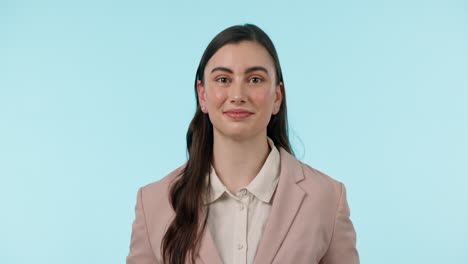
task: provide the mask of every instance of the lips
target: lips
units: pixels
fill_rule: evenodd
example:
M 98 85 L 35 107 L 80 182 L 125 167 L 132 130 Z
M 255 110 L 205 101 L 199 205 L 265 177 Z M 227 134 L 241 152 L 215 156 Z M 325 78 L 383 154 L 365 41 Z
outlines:
M 248 113 L 252 114 L 253 113 L 247 110 L 241 109 L 233 109 L 225 111 L 225 113 Z
M 253 114 L 253 113 L 247 110 L 241 109 L 233 109 L 231 110 L 225 111 L 224 114 L 231 118 L 236 120 L 240 120 L 248 117 Z

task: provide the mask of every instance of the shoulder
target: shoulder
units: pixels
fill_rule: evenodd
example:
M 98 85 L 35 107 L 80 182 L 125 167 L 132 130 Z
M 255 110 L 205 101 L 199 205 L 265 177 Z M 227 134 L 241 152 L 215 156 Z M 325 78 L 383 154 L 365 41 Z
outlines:
M 311 203 L 320 208 L 327 211 L 330 210 L 330 213 L 334 211 L 338 206 L 343 195 L 345 190 L 344 184 L 336 179 L 321 171 L 313 167 L 306 163 L 302 162 L 298 160 L 298 163 L 302 171 L 303 179 L 297 183 L 301 188 L 306 193 L 308 198 L 306 198 L 309 204 Z
M 294 181 L 307 195 L 311 201 L 319 201 L 323 202 L 326 201 L 327 205 L 338 204 L 344 190 L 344 184 L 334 178 L 323 172 L 298 159 L 293 155 L 286 151 L 284 148 L 280 147 L 281 164 L 282 170 L 292 174 Z
M 169 173 L 159 180 L 150 183 L 141 187 L 140 190 L 141 200 L 146 212 L 146 217 L 152 218 L 153 214 L 157 212 L 159 218 L 163 214 L 168 216 L 172 215 L 173 211 L 172 207 L 170 203 L 169 195 L 169 191 L 172 184 L 179 176 L 182 172 L 186 164 L 185 162 L 184 164 Z M 155 218 L 157 216 L 154 214 Z M 149 219 L 150 221 L 153 219 Z
M 152 182 L 146 185 L 141 187 L 142 191 L 142 192 L 156 195 L 160 195 L 167 191 L 168 188 L 178 177 L 182 172 L 184 167 L 185 167 L 186 163 L 184 163 L 184 164 L 175 169 L 160 179 L 160 180 Z
M 300 166 L 301 165 L 304 177 L 304 183 L 307 185 L 313 185 L 318 186 L 322 189 L 324 189 L 329 192 L 340 192 L 343 185 L 343 183 L 323 172 L 310 166 L 310 165 L 303 162 L 299 161 Z
M 302 169 L 303 179 L 296 184 L 306 193 L 303 203 L 304 213 L 310 217 L 315 215 L 321 220 L 318 222 L 326 223 L 334 223 L 337 211 L 340 207 L 340 205 L 346 195 L 344 184 L 325 173 L 303 162 L 299 161 L 300 166 Z M 330 224 L 329 229 L 333 226 Z
M 323 172 L 298 159 L 293 155 L 286 151 L 284 148 L 280 147 L 281 165 L 285 167 L 285 171 L 291 172 L 293 174 L 295 182 L 305 191 L 308 193 L 314 192 L 315 193 L 324 193 L 333 194 L 340 193 L 343 185 L 341 182 L 335 179 Z
M 149 236 L 149 244 L 157 253 L 160 247 L 164 235 L 175 213 L 170 202 L 169 195 L 171 184 L 174 180 L 176 180 L 183 170 L 185 164 L 184 164 L 166 175 L 159 180 L 148 184 L 139 188 L 137 197 L 136 212 L 136 218 L 133 225 L 132 238 L 136 241 L 141 241 L 142 237 L 138 236 Z M 160 254 L 156 253 L 156 255 L 160 260 Z M 145 233 L 140 233 L 142 229 Z

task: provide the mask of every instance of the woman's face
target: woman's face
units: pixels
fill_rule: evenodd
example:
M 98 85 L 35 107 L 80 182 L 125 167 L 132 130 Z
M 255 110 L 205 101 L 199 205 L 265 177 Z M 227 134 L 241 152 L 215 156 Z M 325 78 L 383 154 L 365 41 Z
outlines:
M 262 133 L 266 134 L 266 129 L 272 114 L 278 114 L 282 99 L 281 87 L 283 84 L 276 85 L 275 67 L 273 60 L 266 49 L 258 43 L 251 41 L 242 41 L 238 43 L 228 44 L 220 48 L 209 60 L 204 70 L 204 85 L 198 80 L 197 91 L 200 105 L 206 109 L 202 111 L 208 114 L 216 134 L 237 139 L 245 139 L 260 135 Z M 236 111 L 248 111 L 248 114 L 240 114 Z

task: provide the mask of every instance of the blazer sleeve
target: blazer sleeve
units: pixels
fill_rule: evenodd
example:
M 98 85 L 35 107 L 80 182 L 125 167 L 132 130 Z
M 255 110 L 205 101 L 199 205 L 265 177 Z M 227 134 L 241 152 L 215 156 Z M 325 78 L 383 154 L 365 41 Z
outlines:
M 356 247 L 356 233 L 350 218 L 350 211 L 346 197 L 346 190 L 344 184 L 340 183 L 341 190 L 339 202 L 335 219 L 334 227 L 330 244 L 326 253 L 320 262 L 320 264 L 359 264 L 359 256 Z
M 137 200 L 135 208 L 135 218 L 132 225 L 131 239 L 129 253 L 126 259 L 126 264 L 159 264 L 156 260 L 156 258 L 152 249 L 149 237 L 146 221 L 144 208 L 142 196 L 144 191 L 140 188 L 137 195 Z

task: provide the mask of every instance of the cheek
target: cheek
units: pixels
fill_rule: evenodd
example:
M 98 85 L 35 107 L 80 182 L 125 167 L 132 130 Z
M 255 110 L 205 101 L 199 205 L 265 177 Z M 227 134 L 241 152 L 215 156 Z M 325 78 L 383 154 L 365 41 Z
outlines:
M 273 98 L 271 94 L 266 90 L 258 90 L 253 93 L 251 98 L 254 103 L 255 104 L 259 107 L 266 107 L 271 104 L 273 103 Z
M 226 100 L 226 97 L 227 95 L 225 91 L 221 89 L 211 89 L 207 91 L 207 99 L 210 104 L 212 104 L 216 105 L 222 103 Z

